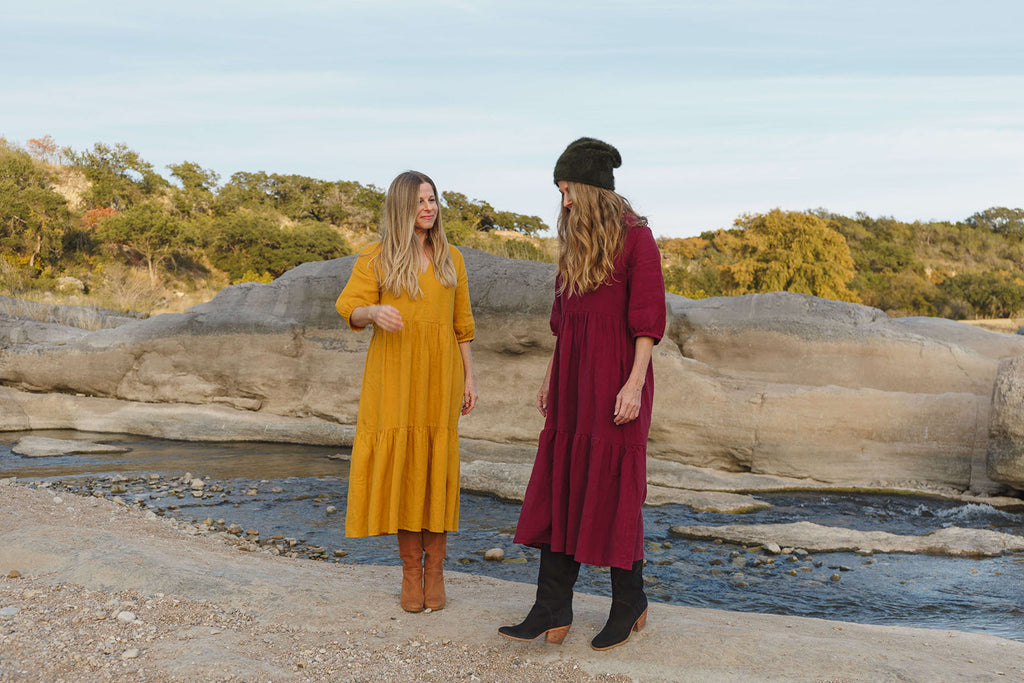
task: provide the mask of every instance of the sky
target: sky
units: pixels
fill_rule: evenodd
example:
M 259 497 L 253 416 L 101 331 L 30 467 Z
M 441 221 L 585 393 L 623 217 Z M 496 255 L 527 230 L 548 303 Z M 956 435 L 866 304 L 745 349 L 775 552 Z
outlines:
M 386 186 L 407 168 L 426 172 L 439 187 L 553 224 L 560 199 L 551 179 L 554 162 L 568 143 L 583 135 L 616 145 L 623 159 L 615 187 L 645 216 L 658 236 L 686 237 L 730 226 L 742 214 L 820 208 L 847 215 L 891 216 L 904 221 L 960 220 L 991 206 L 1024 207 L 1024 4 L 1018 0 L 720 0 L 555 2 L 468 0 L 421 2 L 397 0 L 177 0 L 171 3 L 0 0 L 0 135 L 16 145 L 46 135 L 81 152 L 97 143 L 125 143 L 169 179 L 168 165 L 190 160 L 228 180 L 233 173 L 263 171 Z

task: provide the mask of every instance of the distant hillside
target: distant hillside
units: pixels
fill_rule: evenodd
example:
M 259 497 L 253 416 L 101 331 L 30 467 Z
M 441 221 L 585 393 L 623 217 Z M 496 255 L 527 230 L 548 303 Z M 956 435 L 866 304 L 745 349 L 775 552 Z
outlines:
M 733 229 L 707 232 L 695 238 L 661 240 L 667 289 L 694 298 L 780 290 L 800 292 L 861 303 L 884 310 L 894 316 L 926 315 L 959 319 L 1019 317 L 1024 314 L 1024 209 L 995 207 L 977 213 L 963 222 L 902 222 L 889 218 L 872 218 L 861 213 L 849 218 L 820 209 L 803 213 L 775 210 L 765 214 L 739 217 Z
M 48 135 L 18 147 L 0 137 L 0 294 L 49 303 L 75 303 L 122 311 L 178 311 L 205 300 L 230 283 L 270 280 L 302 262 L 345 256 L 375 238 L 384 192 L 371 184 L 260 172 L 237 172 L 223 183 L 217 174 L 190 160 L 168 166 L 166 178 L 126 145 L 97 144 L 85 152 L 60 147 Z M 705 232 L 696 238 L 660 238 L 667 290 L 694 298 L 783 290 L 863 303 L 899 316 L 923 315 L 965 319 L 1013 318 L 1024 314 L 1024 210 L 995 207 L 976 213 L 964 222 L 903 222 L 858 214 L 851 218 L 826 211 L 786 212 L 779 210 L 739 217 L 732 229 Z M 449 241 L 511 258 L 555 261 L 558 247 L 541 218 L 494 209 L 489 203 L 451 191 L 442 193 L 442 214 Z
M 60 147 L 49 136 L 31 140 L 22 149 L 0 138 L 0 294 L 52 303 L 79 303 L 114 309 L 150 312 L 180 310 L 207 299 L 229 283 L 270 280 L 301 263 L 344 256 L 376 237 L 384 193 L 380 188 L 351 181 L 328 181 L 297 175 L 237 172 L 222 184 L 217 174 L 189 160 L 169 166 L 166 178 L 126 145 L 97 144 L 82 152 Z M 514 258 L 551 260 L 551 248 L 535 235 L 548 229 L 540 218 L 495 209 L 491 205 L 456 192 L 443 192 L 442 215 L 449 241 Z

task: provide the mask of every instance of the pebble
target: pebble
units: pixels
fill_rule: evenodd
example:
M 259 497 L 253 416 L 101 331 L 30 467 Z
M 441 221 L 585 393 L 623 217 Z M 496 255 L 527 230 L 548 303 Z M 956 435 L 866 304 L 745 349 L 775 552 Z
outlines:
M 134 612 L 128 611 L 126 610 L 118 612 L 116 619 L 120 622 L 125 623 L 131 623 L 135 622 L 137 618 Z
M 11 570 L 9 573 L 7 578 L 12 579 L 22 578 L 21 577 L 22 575 L 16 570 Z
M 763 545 L 763 549 L 768 553 L 776 555 L 782 553 L 782 550 L 778 544 L 770 542 Z
M 56 496 L 52 499 L 55 504 L 59 504 L 63 503 L 63 499 L 60 496 Z
M 337 513 L 337 507 L 332 505 L 328 505 L 325 510 L 327 514 Z
M 16 615 L 21 609 L 15 606 L 14 606 L 5 607 L 0 610 L 0 617 L 11 617 Z
M 490 561 L 500 561 L 504 560 L 505 556 L 504 550 L 501 548 L 492 548 L 485 551 L 484 555 L 484 559 Z
M 130 648 L 122 653 L 121 657 L 123 661 L 124 660 L 136 659 L 140 656 L 140 652 L 138 648 Z

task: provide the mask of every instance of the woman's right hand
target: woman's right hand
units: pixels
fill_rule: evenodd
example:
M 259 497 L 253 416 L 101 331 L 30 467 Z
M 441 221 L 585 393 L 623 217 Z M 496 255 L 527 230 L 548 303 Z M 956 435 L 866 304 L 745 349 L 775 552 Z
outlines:
M 370 318 L 373 324 L 388 332 L 397 332 L 401 330 L 403 326 L 403 321 L 399 310 L 393 306 L 387 305 L 375 305 L 370 307 Z

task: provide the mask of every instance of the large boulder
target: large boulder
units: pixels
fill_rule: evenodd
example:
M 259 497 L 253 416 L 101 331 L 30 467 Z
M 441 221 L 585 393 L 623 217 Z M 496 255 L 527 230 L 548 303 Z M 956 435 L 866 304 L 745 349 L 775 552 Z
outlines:
M 1012 486 L 1018 489 L 1024 490 L 1024 355 L 1003 361 L 1000 365 L 993 393 L 992 408 L 987 455 L 988 472 L 992 479 Z
M 668 294 L 669 329 L 655 353 L 656 403 L 649 452 L 655 461 L 865 486 L 898 485 L 992 492 L 1002 487 L 987 476 L 985 466 L 992 389 L 1000 360 L 1024 354 L 1024 338 L 931 319 L 892 320 L 878 310 L 788 292 L 696 301 Z M 48 342 L 9 343 L 0 359 L 0 429 L 76 428 L 97 431 L 123 431 L 189 438 L 256 439 L 265 423 L 264 439 L 332 443 L 349 442 L 356 417 L 365 350 L 371 334 L 351 332 L 334 310 L 334 301 L 349 276 L 355 257 L 302 265 L 269 284 L 250 283 L 228 287 L 212 300 L 181 314 L 164 315 Z M 480 404 L 460 425 L 466 458 L 530 463 L 542 421 L 533 403 L 554 343 L 548 324 L 555 269 L 553 265 L 507 259 L 464 248 L 477 331 L 473 349 Z M 16 339 L 4 322 L 0 319 L 0 338 Z

